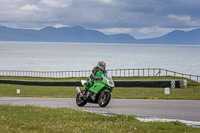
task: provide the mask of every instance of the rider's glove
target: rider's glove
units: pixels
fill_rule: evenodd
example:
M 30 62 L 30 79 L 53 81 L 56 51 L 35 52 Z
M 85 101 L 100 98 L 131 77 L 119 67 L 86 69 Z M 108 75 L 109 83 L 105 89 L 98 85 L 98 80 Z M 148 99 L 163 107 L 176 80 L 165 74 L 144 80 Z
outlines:
M 86 86 L 90 86 L 90 83 L 88 82 L 85 83 Z

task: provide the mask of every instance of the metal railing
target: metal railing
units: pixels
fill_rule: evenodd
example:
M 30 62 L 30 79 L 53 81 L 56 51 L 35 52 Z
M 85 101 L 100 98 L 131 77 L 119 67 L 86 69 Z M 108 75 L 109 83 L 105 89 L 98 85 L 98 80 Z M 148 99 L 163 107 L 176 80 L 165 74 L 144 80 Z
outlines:
M 179 77 L 183 77 L 194 80 L 198 82 L 200 82 L 200 76 L 196 75 L 186 74 L 181 73 L 168 70 L 159 68 L 138 68 L 136 69 L 109 69 L 107 70 L 108 74 L 117 77 L 129 77 L 136 76 L 141 77 L 160 76 L 170 76 Z M 31 71 L 13 70 L 0 70 L 0 75 L 3 76 L 17 76 L 36 77 L 42 77 L 59 78 L 63 78 L 80 77 L 89 77 L 91 73 L 91 70 L 70 71 Z

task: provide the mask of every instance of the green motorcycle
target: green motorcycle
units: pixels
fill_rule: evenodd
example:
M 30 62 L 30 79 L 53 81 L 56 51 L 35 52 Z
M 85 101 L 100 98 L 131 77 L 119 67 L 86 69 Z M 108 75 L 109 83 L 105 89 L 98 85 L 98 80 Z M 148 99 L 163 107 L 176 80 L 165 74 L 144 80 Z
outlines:
M 86 92 L 87 93 L 83 93 L 84 89 L 80 90 L 80 88 L 78 87 L 76 87 L 76 91 L 78 92 L 76 99 L 76 104 L 79 106 L 83 106 L 87 104 L 87 102 L 92 103 L 98 103 L 100 107 L 104 107 L 107 106 L 110 101 L 111 97 L 111 93 L 115 85 L 112 79 L 112 77 L 103 76 L 101 79 L 95 80 L 93 86 L 90 87 Z M 81 83 L 85 89 L 86 86 L 84 84 L 88 81 L 82 80 Z

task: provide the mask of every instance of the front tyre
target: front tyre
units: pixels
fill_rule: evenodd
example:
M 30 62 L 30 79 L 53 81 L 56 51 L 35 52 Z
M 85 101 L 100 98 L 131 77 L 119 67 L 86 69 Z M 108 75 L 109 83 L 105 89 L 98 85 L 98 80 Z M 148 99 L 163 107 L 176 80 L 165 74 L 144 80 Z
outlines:
M 84 97 L 79 93 L 78 92 L 76 99 L 76 103 L 78 106 L 82 106 L 86 105 L 87 101 L 88 100 L 84 99 Z
M 98 102 L 98 103 L 100 107 L 103 107 L 107 106 L 110 101 L 111 97 L 111 93 L 109 92 L 105 92 L 104 95 L 99 97 Z

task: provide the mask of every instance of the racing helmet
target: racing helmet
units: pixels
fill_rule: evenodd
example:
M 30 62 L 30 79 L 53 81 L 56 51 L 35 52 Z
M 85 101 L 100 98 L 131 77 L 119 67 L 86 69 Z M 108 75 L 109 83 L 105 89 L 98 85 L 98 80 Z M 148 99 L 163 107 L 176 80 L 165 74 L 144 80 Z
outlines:
M 99 61 L 97 65 L 97 67 L 103 71 L 106 69 L 106 63 L 103 61 Z

